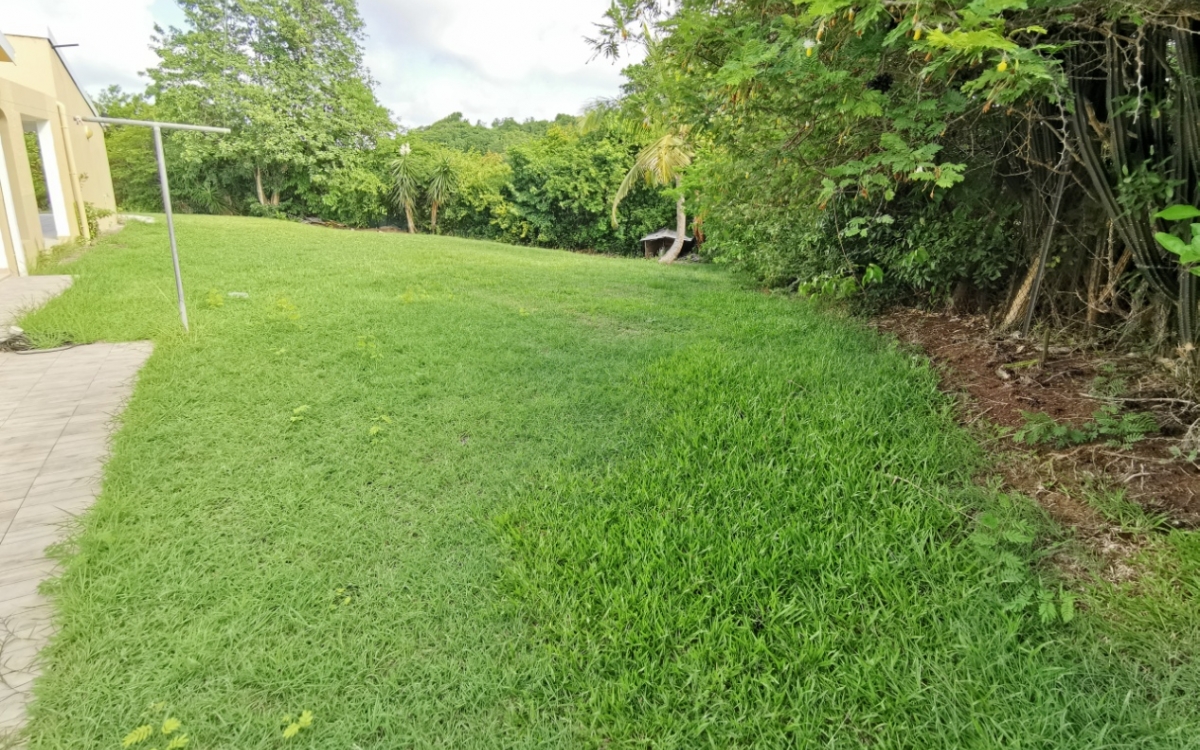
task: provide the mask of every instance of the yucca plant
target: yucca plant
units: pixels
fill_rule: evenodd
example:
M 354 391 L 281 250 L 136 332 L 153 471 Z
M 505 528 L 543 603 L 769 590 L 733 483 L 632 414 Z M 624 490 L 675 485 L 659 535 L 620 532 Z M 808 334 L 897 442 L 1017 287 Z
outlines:
M 393 185 L 392 196 L 396 206 L 404 211 L 409 233 L 416 233 L 413 211 L 415 202 L 419 197 L 420 191 L 414 165 L 411 159 L 412 150 L 409 144 L 405 143 L 400 149 L 400 155 L 392 164 Z
M 446 154 L 438 163 L 432 171 L 426 192 L 431 208 L 431 228 L 433 232 L 437 233 L 437 221 L 439 207 L 452 198 L 457 191 L 459 183 L 458 173 L 450 157 Z

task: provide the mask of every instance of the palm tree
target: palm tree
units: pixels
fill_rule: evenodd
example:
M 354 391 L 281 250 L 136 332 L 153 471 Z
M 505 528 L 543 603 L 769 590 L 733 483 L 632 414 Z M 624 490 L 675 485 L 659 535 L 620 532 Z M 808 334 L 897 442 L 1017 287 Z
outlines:
M 433 233 L 437 233 L 437 219 L 439 207 L 452 198 L 458 188 L 459 179 L 458 174 L 449 155 L 444 155 L 432 172 L 427 189 L 427 197 L 431 206 L 431 224 Z
M 393 186 L 392 195 L 397 207 L 404 209 L 409 233 L 416 233 L 413 211 L 415 202 L 419 196 L 420 192 L 414 166 L 411 160 L 411 147 L 406 143 L 400 147 L 400 156 L 392 162 Z
M 681 188 L 683 171 L 691 164 L 694 151 L 689 140 L 689 129 L 685 126 L 679 126 L 665 132 L 644 148 L 638 155 L 633 166 L 625 177 L 614 196 L 612 212 L 612 222 L 614 227 L 618 225 L 618 206 L 639 179 L 652 186 L 663 187 L 674 185 L 679 192 L 676 205 L 676 237 L 673 244 L 659 261 L 668 264 L 677 259 L 683 247 L 687 224 L 684 193 Z

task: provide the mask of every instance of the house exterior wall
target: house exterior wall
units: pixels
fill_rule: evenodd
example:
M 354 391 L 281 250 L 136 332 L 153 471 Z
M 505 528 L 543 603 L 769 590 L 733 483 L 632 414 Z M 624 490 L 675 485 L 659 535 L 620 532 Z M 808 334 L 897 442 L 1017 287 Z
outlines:
M 92 115 L 91 106 L 75 84 L 66 68 L 60 64 L 53 66 L 58 101 L 65 109 L 68 124 L 66 130 L 70 137 L 83 200 L 99 208 L 115 212 L 116 208 L 114 191 L 107 153 L 103 127 L 95 123 L 76 124 L 72 118 Z M 101 221 L 101 229 L 106 229 L 106 224 L 116 225 L 115 215 Z
M 44 161 L 55 165 L 46 172 L 58 174 L 49 190 L 52 204 L 58 198 L 59 224 L 67 230 L 67 236 L 57 238 L 58 242 L 73 240 L 87 231 L 83 224 L 85 202 L 110 211 L 116 210 L 102 127 L 96 124 L 77 122 L 76 118 L 94 115 L 91 107 L 47 39 L 12 35 L 7 37 L 14 51 L 13 62 L 0 62 L 0 146 L 7 179 L 0 181 L 0 191 L 7 191 L 0 201 L 0 235 L 4 243 L 4 262 L 0 264 L 0 273 L 19 274 L 33 269 L 49 244 L 42 231 L 28 156 L 25 149 L 24 131 L 39 128 L 45 147 Z

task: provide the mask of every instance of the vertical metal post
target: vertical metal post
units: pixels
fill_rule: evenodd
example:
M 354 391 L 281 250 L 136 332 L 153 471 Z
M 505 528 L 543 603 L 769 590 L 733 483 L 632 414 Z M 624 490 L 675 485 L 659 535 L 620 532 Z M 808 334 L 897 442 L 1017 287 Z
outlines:
M 189 330 L 188 320 L 183 287 L 176 239 L 168 180 L 161 134 L 161 128 L 156 125 L 152 128 L 158 166 L 159 177 L 163 202 L 166 218 L 175 277 L 178 305 L 181 321 L 185 332 Z

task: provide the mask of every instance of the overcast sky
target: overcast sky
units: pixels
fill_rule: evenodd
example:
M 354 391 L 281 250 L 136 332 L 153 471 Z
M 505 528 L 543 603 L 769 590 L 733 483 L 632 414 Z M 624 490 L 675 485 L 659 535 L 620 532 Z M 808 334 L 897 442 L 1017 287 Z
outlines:
M 404 126 L 425 125 L 454 111 L 487 122 L 499 117 L 550 118 L 561 112 L 577 114 L 590 99 L 619 93 L 619 67 L 604 59 L 590 61 L 591 51 L 584 40 L 608 6 L 608 0 L 358 0 L 367 27 L 366 60 L 376 81 L 380 101 Z M 136 91 L 145 84 L 138 72 L 154 65 L 157 57 L 148 49 L 154 23 L 181 26 L 183 17 L 173 0 L 4 0 L 3 33 L 44 35 L 49 27 L 60 44 L 79 43 L 63 52 L 85 88 L 93 94 L 111 83 Z

